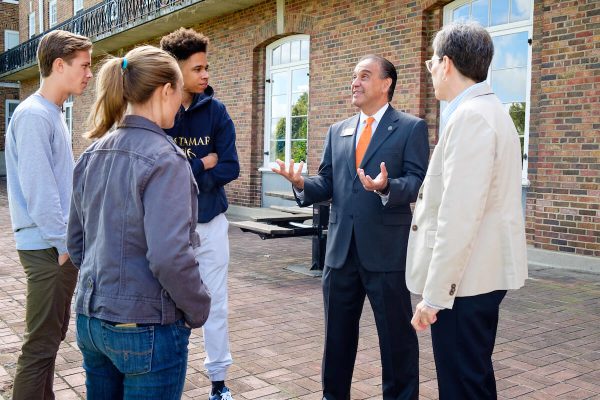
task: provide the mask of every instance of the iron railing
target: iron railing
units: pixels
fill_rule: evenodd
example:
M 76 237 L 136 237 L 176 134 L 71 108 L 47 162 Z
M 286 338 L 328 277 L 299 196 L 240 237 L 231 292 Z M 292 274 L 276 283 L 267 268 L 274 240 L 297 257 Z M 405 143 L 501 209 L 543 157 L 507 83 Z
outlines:
M 68 31 L 82 35 L 96 41 L 112 35 L 125 29 L 133 27 L 162 15 L 167 14 L 191 4 L 205 1 L 203 0 L 105 0 L 92 7 L 78 12 L 75 16 L 43 33 L 58 29 Z M 13 70 L 17 70 L 36 63 L 36 54 L 39 42 L 44 34 L 40 34 L 27 41 L 5 52 L 0 55 L 0 75 L 4 74 Z

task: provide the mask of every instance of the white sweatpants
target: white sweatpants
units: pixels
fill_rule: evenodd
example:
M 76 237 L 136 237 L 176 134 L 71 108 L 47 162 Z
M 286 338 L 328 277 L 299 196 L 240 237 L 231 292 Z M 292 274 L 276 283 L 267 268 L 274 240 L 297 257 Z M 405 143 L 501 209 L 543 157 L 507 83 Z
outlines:
M 207 223 L 198 223 L 196 229 L 200 237 L 201 243 L 194 253 L 199 265 L 200 273 L 203 281 L 210 291 L 211 297 L 211 307 L 208 319 L 203 327 L 204 342 L 206 357 L 204 362 L 210 381 L 225 381 L 228 368 L 232 363 L 229 343 L 228 320 L 228 300 L 227 281 L 229 258 L 228 222 L 224 214 L 220 214 Z

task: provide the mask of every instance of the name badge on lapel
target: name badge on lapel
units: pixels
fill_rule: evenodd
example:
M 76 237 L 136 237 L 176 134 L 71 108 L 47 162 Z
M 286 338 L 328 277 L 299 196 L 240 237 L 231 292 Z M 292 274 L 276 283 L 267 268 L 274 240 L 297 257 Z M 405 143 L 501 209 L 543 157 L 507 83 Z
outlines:
M 347 128 L 343 130 L 340 136 L 352 136 L 354 133 L 354 129 L 352 128 Z

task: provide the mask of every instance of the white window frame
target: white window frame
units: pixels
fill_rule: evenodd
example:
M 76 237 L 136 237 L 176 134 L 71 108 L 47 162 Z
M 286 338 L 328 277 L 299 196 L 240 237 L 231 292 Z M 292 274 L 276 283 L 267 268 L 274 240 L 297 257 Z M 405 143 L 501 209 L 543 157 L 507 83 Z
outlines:
M 40 34 L 45 31 L 44 24 L 44 0 L 38 0 L 38 6 L 39 26 L 39 32 Z
M 71 94 L 63 104 L 63 116 L 68 129 L 69 133 L 72 139 L 73 117 L 73 102 L 74 98 Z M 70 110 L 70 120 L 67 120 L 67 110 Z
M 73 13 L 74 15 L 85 7 L 83 5 L 83 0 L 74 0 L 73 5 Z
M 17 5 L 19 4 L 19 0 L 2 0 L 2 2 L 7 3 L 13 4 L 17 4 Z
M 12 118 L 12 113 L 10 116 L 9 113 L 9 104 L 14 104 L 18 105 L 20 102 L 19 100 L 7 99 L 5 101 L 5 132 L 9 131 L 8 130 L 8 126 L 11 118 Z
M 33 11 L 29 13 L 28 18 L 28 25 L 29 23 L 28 32 L 28 37 L 30 38 L 34 37 L 36 33 L 36 29 L 35 25 L 36 21 L 36 16 L 35 11 Z
M 5 30 L 4 33 L 4 42 L 5 46 L 4 47 L 4 51 L 6 51 L 14 47 L 18 46 L 19 42 L 19 33 L 18 31 L 10 30 Z M 9 46 L 10 38 L 12 35 L 13 39 L 16 37 L 16 44 L 13 46 Z
M 50 0 L 48 4 L 48 19 L 49 27 L 52 27 L 57 24 L 58 20 L 58 17 L 57 12 L 58 14 L 57 5 L 57 0 Z
M 273 72 L 288 70 L 291 71 L 308 67 L 310 70 L 310 49 L 308 60 L 303 60 L 284 64 L 280 66 L 272 66 L 272 56 L 273 50 L 287 42 L 291 42 L 299 40 L 306 40 L 310 42 L 310 36 L 301 34 L 286 37 L 276 41 L 267 46 L 266 51 L 266 78 L 269 79 Z M 271 114 L 271 98 L 272 84 L 267 84 L 265 88 L 265 101 L 264 146 L 263 167 L 259 168 L 260 171 L 271 171 L 271 167 L 277 166 L 277 164 L 270 161 L 271 125 L 272 121 Z M 290 158 L 290 146 L 287 146 L 287 142 L 291 142 L 291 130 L 286 126 L 286 147 L 285 153 L 286 163 Z M 302 172 L 307 173 L 308 159 L 304 164 Z M 308 140 L 309 132 L 307 132 L 307 157 L 308 155 Z M 309 78 L 309 105 L 310 103 L 310 76 Z
M 528 187 L 530 183 L 528 176 L 529 141 L 530 125 L 531 92 L 532 60 L 532 46 L 528 45 L 527 73 L 526 90 L 525 96 L 526 100 L 524 138 L 523 152 L 525 156 L 522 162 L 522 171 L 521 182 L 522 186 Z M 533 38 L 533 18 L 534 0 L 530 0 L 531 2 L 529 19 L 527 20 L 485 27 L 492 37 L 523 32 L 527 32 L 529 40 Z M 453 10 L 473 1 L 471 0 L 457 0 L 446 5 L 443 10 L 443 20 L 444 26 L 452 21 L 452 14 Z M 446 104 L 443 104 L 440 111 L 442 111 Z M 488 84 L 491 76 L 488 73 Z

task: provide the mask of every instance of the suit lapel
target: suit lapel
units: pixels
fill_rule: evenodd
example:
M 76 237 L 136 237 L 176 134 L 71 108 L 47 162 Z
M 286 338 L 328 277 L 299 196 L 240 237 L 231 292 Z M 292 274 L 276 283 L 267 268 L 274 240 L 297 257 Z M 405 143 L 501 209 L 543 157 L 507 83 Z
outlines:
M 352 130 L 353 134 L 350 136 L 343 136 L 342 140 L 346 157 L 346 159 L 350 174 L 350 176 L 357 177 L 355 164 L 356 144 L 357 129 L 358 125 L 360 119 L 358 114 L 351 118 L 342 128 L 340 135 L 342 135 L 348 130 Z
M 396 129 L 398 118 L 394 108 L 390 105 L 384 114 L 376 129 L 368 146 L 359 168 L 364 168 L 364 166 L 373 156 L 379 148 L 390 136 Z

